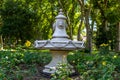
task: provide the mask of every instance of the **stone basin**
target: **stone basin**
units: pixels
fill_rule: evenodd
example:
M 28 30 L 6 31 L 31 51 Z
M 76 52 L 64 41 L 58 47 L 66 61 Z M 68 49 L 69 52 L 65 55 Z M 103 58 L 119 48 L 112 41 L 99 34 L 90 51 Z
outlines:
M 40 40 L 42 41 L 36 40 L 35 43 L 35 48 L 42 49 L 46 49 L 59 50 L 72 50 L 84 48 L 83 44 L 85 43 L 82 41 L 74 41 L 70 40 L 66 41 L 59 41 L 45 40 Z

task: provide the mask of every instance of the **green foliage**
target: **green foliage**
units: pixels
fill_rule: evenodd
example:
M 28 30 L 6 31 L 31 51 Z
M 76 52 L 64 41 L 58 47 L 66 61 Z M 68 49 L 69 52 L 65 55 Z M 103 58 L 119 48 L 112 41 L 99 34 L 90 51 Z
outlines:
M 21 1 L 9 0 L 7 0 L 3 2 L 3 5 L 2 5 L 0 14 L 2 18 L 3 25 L 1 29 L 1 33 L 3 36 L 3 38 L 8 39 L 10 40 L 6 41 L 7 42 L 12 43 L 16 41 L 14 40 L 20 40 L 18 39 L 22 40 L 23 43 L 26 40 L 31 40 L 29 39 L 34 38 L 34 34 L 33 36 L 34 30 L 34 26 L 38 24 L 34 24 L 37 23 L 37 13 L 33 10 L 27 6 Z
M 1 80 L 5 79 L 10 80 L 16 79 L 19 80 L 17 79 L 22 80 L 24 77 L 29 76 L 34 76 L 38 71 L 37 72 L 37 67 L 35 66 L 39 65 L 42 66 L 46 64 L 51 60 L 51 56 L 47 53 L 49 52 L 32 51 L 31 49 L 31 51 L 21 50 L 23 51 L 19 50 L 21 51 L 17 50 L 18 51 L 14 50 L 7 51 L 9 50 L 5 51 L 0 51 L 0 78 Z
M 81 80 L 91 80 L 89 79 L 94 80 L 109 80 L 120 79 L 120 77 L 118 76 L 119 74 L 120 69 L 119 71 L 119 69 L 120 65 L 118 64 L 120 64 L 118 60 L 120 60 L 120 57 L 117 55 L 119 55 L 118 53 L 110 52 L 109 53 L 107 52 L 104 54 L 102 54 L 101 51 L 99 52 L 94 52 L 91 54 L 87 53 L 77 52 L 73 54 L 68 56 L 68 59 L 71 64 L 75 65 L 76 71 L 80 73 Z M 102 52 L 104 53 L 106 51 Z
M 82 52 L 76 51 L 78 52 L 70 52 L 70 54 L 68 56 L 68 60 L 70 64 L 75 65 L 77 65 L 80 61 L 81 63 L 81 59 L 85 57 L 83 55 L 85 54 Z M 80 53 L 82 54 L 79 54 Z
M 111 40 L 113 41 L 111 42 L 115 44 L 117 36 L 116 35 L 118 34 L 116 28 L 117 23 L 120 21 L 120 14 L 119 16 L 120 10 L 117 8 L 120 8 L 120 6 L 118 5 L 120 2 L 117 0 L 104 0 L 106 1 L 102 0 L 91 0 L 93 5 L 92 8 L 93 8 L 92 12 L 93 11 L 91 15 L 94 21 L 95 19 L 97 26 L 96 40 L 95 38 L 96 43 L 95 43 L 98 49 L 100 47 L 99 45 L 103 43 L 104 43 L 108 44 L 110 39 Z M 109 46 L 113 47 L 112 48 L 112 49 L 114 48 L 115 50 L 115 47 L 112 46 L 114 46 L 113 44 Z M 93 13 L 94 12 L 96 13 Z
M 109 45 L 108 44 L 104 44 L 104 43 L 100 45 L 99 53 L 102 54 L 108 54 L 109 52 Z
M 71 68 L 69 64 L 59 63 L 57 67 L 56 68 L 55 74 L 54 72 L 52 75 L 52 76 L 51 80 L 72 80 L 69 76 L 71 73 L 71 69 L 70 71 Z
M 96 80 L 115 80 L 115 79 L 119 80 L 120 78 L 119 76 L 120 72 L 119 67 L 120 69 L 120 58 L 119 53 L 111 52 L 105 52 L 106 50 L 104 49 L 99 52 L 97 51 L 90 54 L 91 53 L 85 53 L 80 51 L 70 52 L 68 56 L 68 60 L 71 65 L 73 65 L 76 71 L 79 72 L 81 80 L 91 80 L 89 79 Z M 10 80 L 17 79 L 21 80 L 25 77 L 29 76 L 33 76 L 37 74 L 35 73 L 38 73 L 37 65 L 42 66 L 46 64 L 48 64 L 51 59 L 51 55 L 47 52 L 46 51 L 44 52 L 36 50 L 29 50 L 21 49 L 15 50 L 9 49 L 11 50 L 1 51 L 0 52 L 0 79 L 5 79 Z M 71 70 L 72 70 L 69 64 L 58 64 L 56 71 L 52 76 L 51 80 L 73 80 L 68 76 L 71 74 Z M 102 45 L 100 46 L 106 46 L 106 44 Z
M 108 41 L 107 32 L 106 32 L 102 29 L 105 29 L 101 26 L 103 25 L 99 26 L 99 29 L 97 30 L 99 30 L 96 34 L 95 43 L 98 49 L 99 47 L 100 49 L 100 45 L 103 43 L 108 44 Z
M 24 55 L 24 62 L 27 64 L 32 64 L 36 63 L 41 65 L 41 66 L 48 63 L 51 59 L 51 56 L 46 53 L 42 53 L 36 52 L 37 53 L 31 52 L 33 53 L 29 52 L 26 52 Z
M 45 39 L 51 38 L 52 28 L 53 22 L 54 24 L 55 17 L 60 8 L 62 8 L 64 12 L 64 13 L 67 17 L 68 18 L 67 21 L 69 29 L 68 32 L 73 34 L 68 34 L 70 35 L 78 33 L 76 32 L 78 24 L 79 24 L 80 12 L 78 11 L 79 7 L 77 4 L 77 1 L 71 1 L 73 0 L 67 1 L 68 0 L 58 2 L 58 1 L 55 0 L 55 1 L 48 0 L 48 1 L 43 0 L 41 1 L 22 0 L 3 0 L 3 2 L 1 2 L 1 13 L 0 11 L 3 21 L 2 20 L 3 24 L 2 34 L 4 34 L 3 38 L 4 37 L 5 38 L 10 36 L 12 39 L 12 40 L 17 38 L 18 39 L 27 40 L 27 39 L 29 40 L 30 38 Z M 26 36 L 28 37 L 23 37 Z M 38 35 L 39 34 L 41 35 Z
M 104 0 L 106 1 L 100 0 L 87 0 L 85 1 L 83 0 L 84 4 L 80 3 L 79 5 L 79 0 L 78 1 L 68 0 L 70 1 L 66 0 L 62 1 L 63 0 L 56 1 L 58 0 L 41 0 L 43 1 L 35 0 L 36 1 L 30 0 L 1 0 L 0 3 L 0 26 L 2 26 L 0 30 L 1 34 L 3 35 L 4 43 L 7 44 L 11 45 L 12 44 L 17 44 L 21 43 L 23 44 L 26 40 L 43 39 L 47 39 L 52 37 L 52 26 L 55 20 L 55 17 L 60 8 L 62 8 L 66 17 L 67 17 L 68 30 L 67 31 L 71 39 L 72 37 L 72 36 L 77 34 L 78 32 L 82 33 L 82 31 L 80 31 L 84 29 L 84 25 L 85 23 L 83 20 L 83 26 L 81 26 L 80 30 L 78 29 L 79 27 L 80 22 L 85 13 L 84 12 L 86 11 L 83 11 L 83 15 L 81 15 L 81 11 L 82 7 L 86 9 L 86 8 L 90 8 L 90 14 L 89 18 L 91 19 L 90 22 L 90 24 L 91 28 L 94 23 L 96 24 L 97 32 L 95 37 L 96 45 L 99 49 L 99 45 L 103 43 L 108 43 L 109 40 L 112 40 L 112 43 L 111 48 L 113 45 L 113 49 L 115 49 L 115 47 L 114 45 L 116 41 L 116 36 L 114 35 L 117 35 L 115 28 L 116 24 L 120 21 L 120 14 L 119 16 L 120 11 L 119 0 Z M 94 22 L 92 25 L 91 21 Z

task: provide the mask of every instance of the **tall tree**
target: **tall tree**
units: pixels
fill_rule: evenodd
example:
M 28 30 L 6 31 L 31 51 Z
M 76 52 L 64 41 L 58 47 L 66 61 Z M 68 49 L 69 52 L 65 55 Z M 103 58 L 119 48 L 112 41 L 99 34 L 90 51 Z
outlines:
M 116 43 L 116 51 L 120 51 L 120 22 L 119 22 L 116 27 L 117 27 L 117 33 L 116 40 L 117 38 Z
M 84 1 L 86 0 L 76 0 L 79 2 L 81 14 L 80 24 L 78 30 L 78 40 L 80 40 L 80 34 L 81 28 L 84 22 L 86 30 L 86 38 L 87 36 L 86 43 L 86 50 L 90 52 L 91 52 L 92 48 L 92 33 L 93 29 L 94 28 L 90 27 L 90 20 L 91 6 L 91 2 L 88 0 Z
M 115 31 L 115 27 L 113 28 L 112 29 L 113 25 L 116 25 L 114 24 L 118 23 L 120 17 L 119 14 L 119 8 L 118 10 L 119 4 L 119 0 L 92 0 L 93 4 L 93 7 L 92 8 L 97 10 L 98 12 L 97 14 L 99 15 L 97 16 L 95 22 L 96 20 L 97 25 L 97 29 L 96 44 L 99 49 L 100 44 L 104 43 L 109 44 L 109 40 L 113 40 L 111 41 L 115 44 L 114 40 L 115 42 L 115 37 L 111 36 L 114 34 L 115 35 L 113 32 Z M 113 33 L 110 33 L 111 32 Z
M 0 36 L 0 50 L 4 49 L 3 48 L 3 39 L 1 34 Z M 1 30 L 2 24 L 2 20 L 0 15 L 0 32 Z
M 81 27 L 83 26 L 84 18 L 84 6 L 85 8 L 84 4 L 84 0 L 78 0 L 79 6 L 80 4 L 80 10 L 81 14 L 80 17 L 81 15 L 80 19 L 81 17 L 80 22 L 77 33 L 77 40 L 80 41 L 81 39 Z
M 28 7 L 25 7 L 25 6 L 22 1 L 8 0 L 4 1 L 4 2 L 1 9 L 1 14 L 0 12 L 2 19 L 3 25 L 1 29 L 1 33 L 5 39 L 7 43 L 12 44 L 12 42 L 15 42 L 15 40 L 22 40 L 24 42 L 26 40 L 28 40 L 34 37 L 33 36 L 34 30 L 33 32 L 34 24 L 32 23 L 36 22 L 36 13 Z

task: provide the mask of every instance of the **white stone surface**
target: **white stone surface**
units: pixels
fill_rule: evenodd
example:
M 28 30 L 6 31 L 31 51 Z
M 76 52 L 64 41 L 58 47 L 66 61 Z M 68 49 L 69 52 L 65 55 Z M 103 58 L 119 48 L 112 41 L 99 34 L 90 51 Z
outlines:
M 41 41 L 35 41 L 35 48 L 42 49 L 48 49 L 61 50 L 74 50 L 84 48 L 84 42 L 82 41 L 75 41 L 67 40 L 61 41 L 57 40 L 59 41 L 49 40 L 45 40 Z
M 51 50 L 52 57 L 52 61 L 47 65 L 46 65 L 44 70 L 43 71 L 43 72 L 48 73 L 54 73 L 56 70 L 57 65 L 60 63 L 66 63 L 67 65 L 67 57 L 66 59 L 68 52 L 69 51 L 61 51 L 55 50 L 57 51 Z

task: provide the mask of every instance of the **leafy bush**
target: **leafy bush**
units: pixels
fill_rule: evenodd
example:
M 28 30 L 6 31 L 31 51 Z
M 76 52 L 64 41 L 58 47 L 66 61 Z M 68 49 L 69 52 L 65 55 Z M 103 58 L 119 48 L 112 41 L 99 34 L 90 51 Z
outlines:
M 36 52 L 26 52 L 24 55 L 24 62 L 27 64 L 31 64 L 36 63 L 42 65 L 44 65 L 50 62 L 51 60 L 51 55 L 50 54 L 43 52 L 45 53 L 41 52 L 42 53 Z
M 117 78 L 117 80 L 120 79 L 119 74 L 120 76 L 119 68 L 120 70 L 120 56 L 118 56 L 118 53 L 113 52 L 109 52 L 108 54 L 108 50 L 107 52 L 105 52 L 107 50 L 103 50 L 105 51 L 103 52 L 101 54 L 101 51 L 97 53 L 91 53 L 93 54 L 88 53 L 84 53 L 79 51 L 78 52 L 74 52 L 71 56 L 71 53 L 68 57 L 68 59 L 71 64 L 75 65 L 76 72 L 77 70 L 80 74 L 81 80 L 113 80 Z
M 109 45 L 104 43 L 100 45 L 100 48 L 99 53 L 102 54 L 108 54 L 109 52 Z
M 25 51 L 21 50 L 20 51 L 18 50 L 8 50 L 4 51 L 0 51 L 0 80 L 14 80 L 14 79 L 18 80 L 22 80 L 25 75 L 24 74 L 30 75 L 34 75 L 36 71 L 36 65 L 42 65 L 42 66 L 48 63 L 51 59 L 51 55 L 47 52 L 42 52 L 34 50 L 23 50 Z M 26 67 L 21 67 L 24 66 Z
M 68 76 L 71 74 L 71 70 L 69 69 L 71 69 L 69 64 L 60 63 L 60 65 L 59 63 L 56 69 L 55 73 L 52 74 L 52 76 L 51 80 L 73 80 Z

